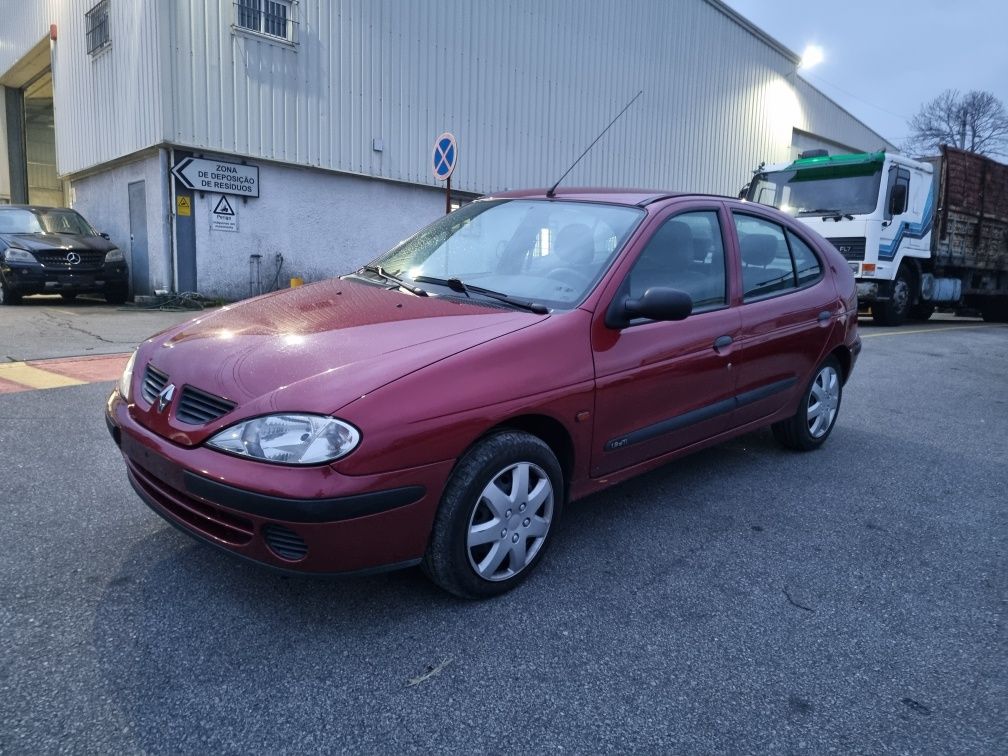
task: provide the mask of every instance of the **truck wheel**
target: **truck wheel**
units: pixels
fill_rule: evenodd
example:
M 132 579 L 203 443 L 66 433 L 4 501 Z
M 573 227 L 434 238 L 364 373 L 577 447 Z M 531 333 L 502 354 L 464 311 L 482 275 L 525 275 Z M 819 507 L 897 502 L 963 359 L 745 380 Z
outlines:
M 905 321 L 909 314 L 911 298 L 911 278 L 902 267 L 898 272 L 893 287 L 891 298 L 887 301 L 872 303 L 872 314 L 874 322 L 879 325 L 892 327 L 902 325 Z
M 422 566 L 426 574 L 442 588 L 460 597 L 474 599 L 495 596 L 514 588 L 529 575 L 540 561 L 554 534 L 561 512 L 564 494 L 563 472 L 555 455 L 545 442 L 527 433 L 508 431 L 489 436 L 478 443 L 459 462 L 444 490 Z
M 830 434 L 837 418 L 842 397 L 842 369 L 836 358 L 830 355 L 817 369 L 811 381 L 803 394 L 796 413 L 789 419 L 773 424 L 772 430 L 777 441 L 787 448 L 799 451 L 809 451 L 817 448 L 823 444 Z
M 1000 301 L 996 300 L 984 303 L 980 308 L 982 318 L 985 322 L 1000 323 L 1004 323 L 1008 322 L 1008 298 Z
M 932 303 L 923 301 L 910 307 L 909 313 L 909 317 L 914 320 L 925 321 L 931 317 L 935 310 L 935 305 Z

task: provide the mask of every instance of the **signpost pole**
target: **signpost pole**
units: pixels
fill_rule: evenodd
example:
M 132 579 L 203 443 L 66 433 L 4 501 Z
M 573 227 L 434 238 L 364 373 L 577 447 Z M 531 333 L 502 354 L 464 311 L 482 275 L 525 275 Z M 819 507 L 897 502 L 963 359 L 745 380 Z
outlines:
M 451 177 L 449 176 L 446 181 L 446 214 L 450 214 L 451 210 Z

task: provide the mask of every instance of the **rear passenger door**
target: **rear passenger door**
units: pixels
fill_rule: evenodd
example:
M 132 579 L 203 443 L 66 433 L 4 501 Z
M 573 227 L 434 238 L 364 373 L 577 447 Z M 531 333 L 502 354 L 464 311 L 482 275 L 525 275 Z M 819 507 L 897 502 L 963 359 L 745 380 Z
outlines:
M 825 264 L 797 231 L 755 211 L 732 209 L 733 227 L 739 256 L 742 288 L 741 325 L 741 351 L 736 374 L 737 405 L 733 425 L 739 426 L 765 418 L 786 407 L 795 406 L 813 369 L 821 360 L 837 316 L 837 295 L 831 282 L 824 277 Z

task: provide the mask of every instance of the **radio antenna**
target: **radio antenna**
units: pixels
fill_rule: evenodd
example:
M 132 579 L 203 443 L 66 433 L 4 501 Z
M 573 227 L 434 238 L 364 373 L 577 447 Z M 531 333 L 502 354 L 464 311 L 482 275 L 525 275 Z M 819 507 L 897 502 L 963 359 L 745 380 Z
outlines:
M 644 91 L 640 90 L 615 117 L 564 173 L 550 189 L 545 193 L 548 198 L 554 198 L 556 189 L 563 180 L 611 127 L 629 108 Z

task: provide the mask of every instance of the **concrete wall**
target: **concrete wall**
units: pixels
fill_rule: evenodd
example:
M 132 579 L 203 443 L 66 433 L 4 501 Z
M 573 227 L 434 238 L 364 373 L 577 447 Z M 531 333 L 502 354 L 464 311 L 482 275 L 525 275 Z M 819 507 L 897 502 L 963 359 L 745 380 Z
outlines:
M 114 166 L 96 173 L 74 179 L 71 185 L 71 203 L 97 230 L 109 234 L 110 238 L 126 255 L 132 270 L 133 252 L 130 238 L 128 186 L 131 182 L 142 180 L 146 182 L 146 207 L 148 246 L 148 265 L 152 289 L 171 289 L 171 262 L 169 200 L 165 161 L 160 151 L 153 151 L 127 163 Z
M 276 269 L 276 254 L 283 254 L 284 264 L 278 282 L 282 289 L 293 275 L 312 281 L 352 271 L 444 213 L 444 192 L 430 188 L 311 169 L 260 163 L 261 198 L 243 200 L 228 196 L 237 216 L 238 232 L 210 230 L 211 213 L 222 195 L 214 194 L 196 195 L 193 205 L 196 227 L 197 271 L 198 291 L 204 295 L 235 299 L 249 296 L 249 255 L 262 254 L 261 275 L 265 291 L 271 287 Z

